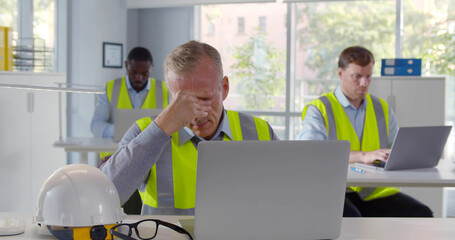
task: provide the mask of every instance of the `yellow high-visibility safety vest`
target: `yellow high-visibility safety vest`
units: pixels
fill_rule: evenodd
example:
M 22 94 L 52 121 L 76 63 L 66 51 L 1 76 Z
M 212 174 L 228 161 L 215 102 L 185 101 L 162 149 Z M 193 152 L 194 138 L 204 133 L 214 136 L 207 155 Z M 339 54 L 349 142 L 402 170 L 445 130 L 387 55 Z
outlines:
M 121 78 L 115 79 L 108 82 L 106 86 L 106 91 L 111 110 L 111 117 L 110 121 L 112 122 L 113 118 L 112 116 L 114 108 L 121 109 L 132 109 L 133 105 L 129 95 L 128 90 L 126 85 L 126 81 L 125 76 Z M 143 109 L 153 109 L 160 108 L 164 109 L 168 104 L 168 90 L 166 86 L 165 82 L 155 80 L 154 78 L 150 78 L 151 83 L 150 85 L 150 89 L 141 107 Z M 100 155 L 101 160 L 104 160 L 108 156 L 112 155 L 114 152 L 101 152 Z
M 334 92 L 321 95 L 321 97 L 307 104 L 302 113 L 302 120 L 304 119 L 308 106 L 313 105 L 317 107 L 323 116 L 327 130 L 328 140 L 348 140 L 351 144 L 351 151 L 372 151 L 388 147 L 389 123 L 389 109 L 387 103 L 382 99 L 367 94 L 366 99 L 367 103 L 366 110 L 362 141 L 360 141 L 353 127 L 342 106 L 336 98 Z M 387 187 L 370 188 L 356 187 L 350 187 L 351 190 L 357 192 L 361 198 L 367 201 L 396 194 L 399 190 L 397 188 Z
M 172 150 L 172 173 L 174 200 L 174 208 L 187 209 L 195 207 L 196 179 L 197 171 L 197 150 L 191 140 L 179 146 L 179 131 L 172 135 L 171 146 Z M 231 139 L 225 134 L 222 141 L 232 141 L 255 140 L 266 141 L 271 140 L 270 130 L 266 121 L 258 118 L 232 111 L 227 111 L 227 115 L 233 139 Z M 139 191 L 143 203 L 154 208 L 158 208 L 157 178 L 156 163 L 150 171 L 147 184 L 145 191 Z M 149 117 L 141 119 L 136 122 L 142 131 L 153 121 Z M 253 129 L 252 131 L 246 131 L 245 128 Z

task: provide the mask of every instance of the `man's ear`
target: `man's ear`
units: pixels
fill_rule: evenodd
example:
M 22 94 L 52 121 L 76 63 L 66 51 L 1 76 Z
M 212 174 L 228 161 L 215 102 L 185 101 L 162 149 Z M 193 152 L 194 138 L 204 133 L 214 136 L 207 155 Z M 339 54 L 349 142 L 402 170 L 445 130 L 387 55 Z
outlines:
M 343 70 L 342 68 L 338 68 L 338 77 L 341 79 L 342 78 Z
M 125 65 L 125 67 L 128 71 L 128 61 L 126 59 L 124 63 Z
M 224 76 L 222 82 L 222 91 L 223 91 L 222 93 L 223 101 L 227 98 L 229 91 L 229 80 L 227 76 Z

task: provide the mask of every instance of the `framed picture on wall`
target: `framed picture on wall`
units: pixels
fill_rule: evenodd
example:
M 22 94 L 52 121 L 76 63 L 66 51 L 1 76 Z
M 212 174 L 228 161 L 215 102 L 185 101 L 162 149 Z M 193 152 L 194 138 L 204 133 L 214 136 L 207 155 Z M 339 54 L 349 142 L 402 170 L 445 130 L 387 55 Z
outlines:
M 123 45 L 120 43 L 115 43 L 103 42 L 103 67 L 106 68 L 122 68 L 123 66 Z

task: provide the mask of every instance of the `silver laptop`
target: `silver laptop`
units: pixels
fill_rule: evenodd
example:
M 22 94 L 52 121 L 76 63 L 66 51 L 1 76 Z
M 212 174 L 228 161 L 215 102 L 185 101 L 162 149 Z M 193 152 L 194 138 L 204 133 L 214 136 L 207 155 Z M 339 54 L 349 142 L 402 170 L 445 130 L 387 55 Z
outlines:
M 350 145 L 348 141 L 246 141 L 240 142 L 216 141 L 199 142 L 198 151 L 198 166 L 194 228 L 194 235 L 196 240 L 245 239 L 251 240 L 258 239 L 262 240 L 273 239 L 333 239 L 338 237 L 340 233 L 346 184 Z M 192 225 L 181 221 L 182 226 Z
M 392 146 L 391 151 L 386 162 L 378 162 L 373 165 L 371 165 L 356 163 L 356 165 L 381 170 L 398 170 L 424 168 L 431 168 L 437 165 L 442 154 L 448 137 L 451 130 L 451 126 L 427 126 L 425 127 L 403 127 L 399 128 L 397 135 Z
M 119 142 L 122 138 L 131 125 L 137 120 L 146 117 L 152 117 L 152 119 L 156 118 L 163 109 L 114 109 L 113 117 L 114 129 L 114 142 Z

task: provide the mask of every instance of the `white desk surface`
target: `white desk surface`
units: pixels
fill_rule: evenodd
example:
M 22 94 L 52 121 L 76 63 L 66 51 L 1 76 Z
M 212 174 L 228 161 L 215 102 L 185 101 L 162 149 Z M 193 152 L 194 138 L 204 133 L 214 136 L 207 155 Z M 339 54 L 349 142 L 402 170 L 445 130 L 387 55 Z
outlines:
M 355 167 L 364 169 L 366 173 L 359 173 L 348 169 L 348 175 L 347 186 L 358 186 L 371 187 L 388 186 L 411 187 L 455 187 L 455 165 L 451 160 L 445 159 L 441 159 L 439 164 L 436 168 L 426 169 L 418 169 L 398 171 L 382 171 L 356 166 Z M 70 138 L 66 139 L 60 144 L 54 144 L 55 147 L 61 147 L 67 152 L 114 152 L 118 147 L 118 143 L 113 142 L 113 140 L 109 138 L 88 138 Z M 84 154 L 84 159 L 86 158 Z
M 341 234 L 338 240 L 357 239 L 385 239 L 392 240 L 415 239 L 455 239 L 455 218 L 343 218 Z M 54 239 L 47 230 L 32 223 L 31 218 L 32 214 L 25 218 L 26 222 L 26 228 L 25 233 L 14 236 L 8 236 L 0 237 L 1 240 L 18 239 Z M 186 216 L 150 216 L 130 215 L 123 222 L 135 222 L 141 219 L 155 218 L 177 224 L 178 219 L 187 218 L 193 218 Z M 187 238 L 167 228 L 163 227 L 158 231 L 157 240 L 173 239 L 178 240 Z M 23 218 L 24 214 L 0 213 L 0 217 L 19 216 Z
M 110 138 L 85 137 L 81 138 L 71 138 L 63 139 L 63 141 L 59 142 L 58 141 L 54 143 L 54 147 L 63 148 L 67 152 L 110 152 L 115 151 L 118 147 L 118 143 L 116 143 Z
M 93 152 L 97 153 L 102 152 L 115 152 L 118 147 L 118 143 L 116 143 L 110 138 L 85 137 L 81 138 L 71 138 L 63 139 L 60 141 L 56 141 L 52 146 L 59 148 L 64 148 L 64 152 L 80 152 L 80 163 L 88 164 L 88 152 Z
M 357 165 L 350 165 L 348 171 L 348 175 L 347 186 L 359 186 L 370 187 L 389 186 L 412 187 L 455 187 L 455 165 L 450 159 L 441 159 L 437 167 L 435 168 L 418 169 L 394 171 L 384 171 L 371 169 L 357 166 Z M 350 169 L 351 166 L 354 166 L 365 170 L 365 173 L 359 173 Z
M 356 186 L 373 187 L 386 186 L 409 187 L 455 187 L 455 165 L 450 159 L 441 159 L 439 164 L 436 168 L 424 169 L 418 169 L 398 171 L 382 171 L 356 166 L 355 167 L 364 169 L 366 173 L 359 173 L 348 169 L 347 186 Z M 118 147 L 118 143 L 113 142 L 113 140 L 109 138 L 99 138 L 88 137 L 84 138 L 70 138 L 66 139 L 60 144 L 54 144 L 54 147 L 64 148 L 65 152 L 79 152 L 83 153 L 90 152 L 114 152 Z M 85 163 L 87 158 L 84 154 L 82 158 Z

